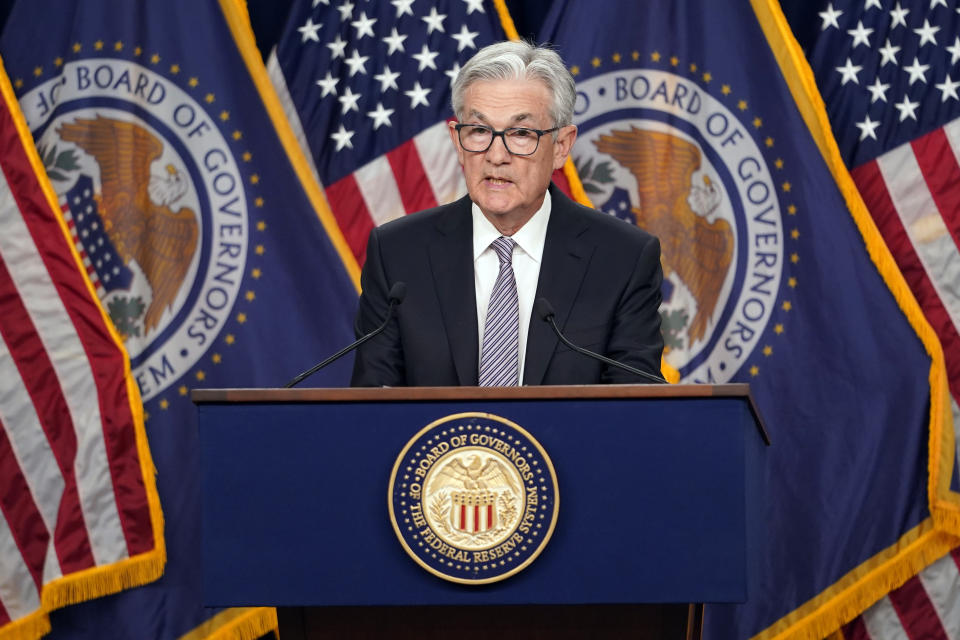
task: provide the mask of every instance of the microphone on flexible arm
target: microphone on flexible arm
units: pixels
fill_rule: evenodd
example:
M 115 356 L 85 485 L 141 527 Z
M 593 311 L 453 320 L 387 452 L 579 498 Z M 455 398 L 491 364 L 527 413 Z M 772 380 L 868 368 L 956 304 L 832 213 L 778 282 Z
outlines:
M 385 318 L 380 326 L 306 371 L 300 374 L 285 384 L 283 388 L 291 388 L 310 376 L 366 342 L 382 332 L 392 318 L 395 307 L 402 303 L 406 292 L 406 283 L 398 281 L 394 283 L 389 291 L 388 298 L 389 304 Z
M 565 337 L 556 324 L 555 319 L 555 313 L 552 306 L 545 297 L 538 297 L 534 304 L 534 312 L 542 319 L 549 324 L 562 343 L 571 349 L 579 353 L 628 372 L 648 379 L 657 383 L 668 384 L 666 380 L 654 374 L 646 372 L 575 345 Z

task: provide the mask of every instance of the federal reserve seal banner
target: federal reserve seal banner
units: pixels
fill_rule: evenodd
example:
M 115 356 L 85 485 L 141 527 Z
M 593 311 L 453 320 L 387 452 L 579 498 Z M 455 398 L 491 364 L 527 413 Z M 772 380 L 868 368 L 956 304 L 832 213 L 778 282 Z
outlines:
M 707 607 L 707 631 L 710 638 L 822 638 L 949 548 L 958 532 L 956 477 L 942 352 L 858 200 L 839 159 L 827 153 L 830 134 L 815 115 L 819 99 L 806 93 L 814 84 L 796 65 L 802 57 L 771 2 L 740 3 L 668 2 L 598 4 L 579 0 L 557 0 L 540 37 L 557 45 L 578 84 L 575 118 L 580 134 L 573 155 L 586 191 L 597 207 L 660 237 L 665 280 L 661 313 L 668 360 L 687 382 L 749 382 L 775 442 L 764 475 L 767 533 L 757 553 L 749 603 L 735 607 Z
M 496 415 L 480 413 L 464 413 L 444 417 L 425 427 L 410 440 L 398 457 L 391 474 L 388 501 L 391 522 L 404 549 L 424 569 L 444 579 L 465 584 L 482 584 L 502 580 L 522 570 L 536 558 L 552 536 L 559 507 L 557 477 L 549 456 L 534 438 L 517 424 Z
M 102 305 L 125 344 L 142 398 L 146 430 L 158 472 L 158 489 L 167 524 L 168 564 L 163 578 L 147 587 L 66 609 L 52 618 L 81 637 L 179 637 L 185 634 L 254 637 L 276 624 L 272 610 L 218 612 L 201 606 L 201 577 L 196 571 L 199 538 L 195 412 L 187 396 L 197 386 L 276 386 L 351 340 L 356 291 L 346 267 L 280 138 L 293 136 L 272 118 L 268 106 L 275 103 L 241 3 L 233 1 L 113 2 L 95 0 L 71 3 L 44 1 L 18 3 L 7 21 L 0 45 L 15 92 L 56 196 L 57 206 Z M 315 382 L 331 386 L 346 384 L 350 363 L 345 361 Z

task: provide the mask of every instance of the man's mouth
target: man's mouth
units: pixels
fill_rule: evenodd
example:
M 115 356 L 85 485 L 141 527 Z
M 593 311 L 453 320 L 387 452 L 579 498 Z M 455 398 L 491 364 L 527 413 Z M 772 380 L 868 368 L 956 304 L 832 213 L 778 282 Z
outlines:
M 487 177 L 486 180 L 489 183 L 496 186 L 501 186 L 506 185 L 511 183 L 511 181 L 506 179 L 493 177 Z

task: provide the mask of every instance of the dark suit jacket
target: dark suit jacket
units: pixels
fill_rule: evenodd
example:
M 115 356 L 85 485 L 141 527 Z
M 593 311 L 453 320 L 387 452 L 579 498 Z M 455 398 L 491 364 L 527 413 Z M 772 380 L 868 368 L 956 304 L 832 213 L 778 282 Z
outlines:
M 379 326 L 386 314 L 388 292 L 395 282 L 406 282 L 406 296 L 386 330 L 357 350 L 352 382 L 354 386 L 469 386 L 478 385 L 479 345 L 473 258 L 471 200 L 466 197 L 454 203 L 404 217 L 372 230 L 361 278 L 362 290 L 355 327 L 358 336 Z M 616 218 L 582 207 L 551 186 L 552 205 L 535 297 L 545 297 L 555 309 L 557 323 L 573 343 L 659 376 L 663 343 L 658 312 L 662 276 L 659 241 L 647 233 Z M 526 346 L 523 384 L 531 385 L 645 382 L 633 375 L 577 353 L 561 344 L 547 323 L 533 313 Z

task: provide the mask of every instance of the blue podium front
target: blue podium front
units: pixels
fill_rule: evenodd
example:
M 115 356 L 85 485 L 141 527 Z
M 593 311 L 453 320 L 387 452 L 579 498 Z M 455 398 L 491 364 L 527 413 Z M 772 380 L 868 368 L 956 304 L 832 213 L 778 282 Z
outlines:
M 593 386 L 588 387 L 361 389 L 199 390 L 192 395 L 198 406 L 202 465 L 204 602 L 209 606 L 457 605 L 742 602 L 748 598 L 748 560 L 758 512 L 755 478 L 766 439 L 745 385 Z M 554 530 L 539 556 L 509 578 L 486 584 L 462 584 L 437 577 L 414 560 L 398 539 L 388 505 L 391 474 L 402 451 L 419 431 L 440 419 L 460 414 L 489 415 L 518 425 L 537 441 L 551 460 L 557 478 L 556 517 L 530 523 Z

